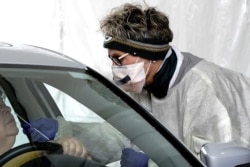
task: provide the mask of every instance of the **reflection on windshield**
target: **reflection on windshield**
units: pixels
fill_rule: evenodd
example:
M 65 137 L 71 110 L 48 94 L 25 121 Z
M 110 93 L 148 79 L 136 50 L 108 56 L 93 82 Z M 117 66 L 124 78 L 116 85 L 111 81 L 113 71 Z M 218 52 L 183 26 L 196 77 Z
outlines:
M 51 94 L 54 100 L 56 101 L 57 105 L 61 112 L 63 116 L 67 121 L 80 122 L 103 122 L 104 120 L 99 116 L 92 111 L 81 103 L 80 103 L 70 96 L 63 92 L 53 87 L 46 84 L 46 86 Z
M 56 100 L 63 115 L 65 120 L 70 120 L 74 133 L 74 137 L 77 137 L 86 146 L 89 151 L 89 154 L 97 161 L 105 164 L 119 160 L 121 156 L 121 151 L 125 148 L 133 148 L 134 150 L 143 152 L 149 155 L 153 161 L 157 162 L 160 165 L 179 165 L 188 166 L 185 160 L 180 160 L 180 154 L 148 123 L 129 106 L 121 100 L 121 98 L 117 96 L 95 79 L 86 76 L 84 79 L 80 79 L 74 75 L 74 82 L 66 82 L 65 88 L 60 85 L 60 90 L 56 90 L 62 95 Z M 78 109 L 71 109 L 80 106 L 85 106 Z M 79 117 L 82 117 L 81 123 L 79 123 Z M 56 87 L 55 82 L 53 82 L 53 87 Z M 67 92 L 67 95 L 61 91 Z M 71 119 L 78 117 L 76 120 Z M 99 119 L 93 119 L 93 117 L 97 118 Z

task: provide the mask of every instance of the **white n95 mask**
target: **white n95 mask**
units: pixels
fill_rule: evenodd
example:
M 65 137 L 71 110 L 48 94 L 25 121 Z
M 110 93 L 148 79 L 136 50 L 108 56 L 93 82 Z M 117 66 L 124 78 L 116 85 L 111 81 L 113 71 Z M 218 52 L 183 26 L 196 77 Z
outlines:
M 144 62 L 141 62 L 133 64 L 118 66 L 112 66 L 113 78 L 114 82 L 118 85 L 123 89 L 128 92 L 140 93 L 142 91 L 143 87 L 145 84 L 145 80 L 146 76 L 144 68 Z

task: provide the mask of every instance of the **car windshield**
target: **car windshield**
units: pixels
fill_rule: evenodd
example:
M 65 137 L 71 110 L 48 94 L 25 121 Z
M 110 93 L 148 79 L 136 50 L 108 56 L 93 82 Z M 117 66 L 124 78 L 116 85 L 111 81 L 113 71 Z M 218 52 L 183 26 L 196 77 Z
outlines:
M 184 167 L 192 166 L 175 147 L 173 144 L 167 141 L 165 136 L 156 129 L 140 112 L 147 112 L 146 110 L 136 111 L 144 108 L 138 107 L 134 101 L 134 108 L 127 104 L 129 99 L 127 95 L 119 89 L 111 86 L 102 82 L 96 77 L 89 74 L 88 70 L 78 70 L 62 68 L 55 69 L 43 68 L 19 68 L 7 68 L 0 68 L 1 79 L 0 83 L 7 96 L 6 104 L 11 107 L 17 122 L 21 119 L 26 121 L 39 119 L 43 117 L 57 119 L 59 123 L 64 129 L 57 135 L 66 136 L 72 136 L 76 138 L 84 144 L 93 160 L 108 166 L 116 166 L 121 156 L 121 152 L 125 147 L 129 147 L 147 154 L 153 162 L 159 166 L 177 166 Z M 22 134 L 22 130 L 18 124 L 20 130 L 14 147 L 30 141 L 27 137 Z M 111 90 L 113 87 L 119 94 L 119 90 L 123 95 L 119 96 Z M 150 113 L 146 113 L 147 116 L 150 117 Z

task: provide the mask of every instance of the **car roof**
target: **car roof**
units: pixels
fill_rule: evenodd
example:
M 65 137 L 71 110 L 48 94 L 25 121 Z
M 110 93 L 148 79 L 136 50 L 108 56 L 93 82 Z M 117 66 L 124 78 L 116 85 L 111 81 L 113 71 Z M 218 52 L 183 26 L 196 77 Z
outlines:
M 35 46 L 22 44 L 12 44 L 0 42 L 0 57 L 1 59 L 0 64 L 5 65 L 19 65 L 40 66 L 45 66 L 73 68 L 77 68 L 82 69 L 86 67 L 86 66 L 79 62 L 61 53 L 56 52 L 51 50 Z

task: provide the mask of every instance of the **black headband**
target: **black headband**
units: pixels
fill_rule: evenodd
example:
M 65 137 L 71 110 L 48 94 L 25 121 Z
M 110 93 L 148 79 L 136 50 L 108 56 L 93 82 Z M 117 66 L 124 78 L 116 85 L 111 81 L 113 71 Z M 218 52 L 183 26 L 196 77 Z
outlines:
M 146 39 L 143 41 L 136 41 L 128 39 L 126 40 L 116 38 L 109 36 L 105 36 L 104 44 L 104 48 L 115 49 L 128 53 L 129 53 L 135 56 L 139 56 L 146 59 L 153 60 L 163 60 L 165 57 L 170 46 L 167 44 L 160 41 L 158 41 L 150 39 Z

